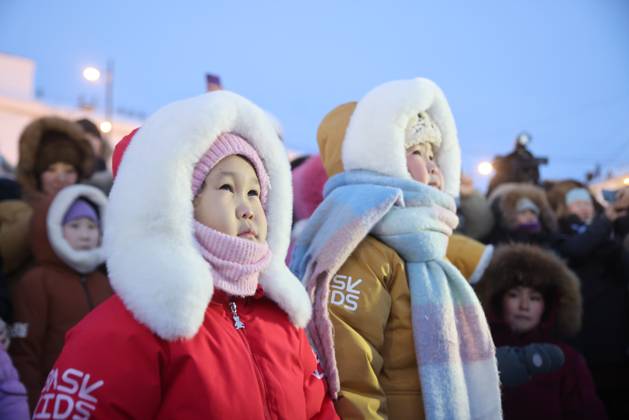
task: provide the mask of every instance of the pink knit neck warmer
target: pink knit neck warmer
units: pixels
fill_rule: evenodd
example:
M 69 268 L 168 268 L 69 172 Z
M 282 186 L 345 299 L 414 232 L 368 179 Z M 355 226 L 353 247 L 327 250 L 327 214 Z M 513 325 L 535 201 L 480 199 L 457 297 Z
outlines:
M 271 252 L 267 243 L 261 244 L 253 241 L 227 235 L 204 225 L 195 220 L 194 224 L 195 236 L 201 247 L 201 253 L 211 266 L 213 273 L 213 282 L 215 287 L 231 295 L 238 296 L 251 296 L 255 294 L 258 284 L 259 274 L 269 263 L 271 259 Z

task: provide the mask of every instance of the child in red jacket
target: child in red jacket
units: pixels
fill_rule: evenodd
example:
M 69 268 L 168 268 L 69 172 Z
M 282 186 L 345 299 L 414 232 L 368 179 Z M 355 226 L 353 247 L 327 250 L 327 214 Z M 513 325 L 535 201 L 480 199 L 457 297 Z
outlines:
M 310 318 L 311 304 L 304 288 L 283 264 L 289 240 L 291 204 L 289 167 L 283 147 L 265 113 L 250 102 L 230 92 L 220 91 L 168 105 L 147 120 L 145 125 L 119 143 L 114 154 L 114 168 L 117 172 L 110 199 L 104 236 L 110 279 L 116 295 L 102 305 L 68 334 L 64 350 L 49 375 L 35 413 L 35 418 L 73 416 L 109 419 L 198 419 L 219 418 L 242 419 L 284 419 L 337 418 L 303 328 Z

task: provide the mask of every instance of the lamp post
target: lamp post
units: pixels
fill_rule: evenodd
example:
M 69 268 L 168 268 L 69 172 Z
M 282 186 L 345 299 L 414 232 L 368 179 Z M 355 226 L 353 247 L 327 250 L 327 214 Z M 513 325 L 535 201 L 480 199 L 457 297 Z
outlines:
M 105 89 L 105 96 L 104 112 L 105 120 L 100 123 L 100 128 L 102 132 L 107 133 L 111 132 L 113 127 L 113 85 L 114 63 L 111 59 L 107 61 L 104 77 L 105 81 L 104 85 Z M 101 78 L 101 71 L 95 67 L 91 66 L 84 68 L 82 73 L 84 78 L 88 81 L 94 83 L 98 82 Z
M 478 165 L 477 169 L 480 175 L 487 176 L 493 173 L 494 169 L 492 163 L 490 162 L 484 161 L 486 162 L 482 162 Z

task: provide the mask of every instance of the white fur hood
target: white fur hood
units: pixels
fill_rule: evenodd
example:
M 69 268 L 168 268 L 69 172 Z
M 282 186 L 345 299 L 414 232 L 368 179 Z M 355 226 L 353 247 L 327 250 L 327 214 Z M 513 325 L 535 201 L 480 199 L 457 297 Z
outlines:
M 432 81 L 422 78 L 394 81 L 383 84 L 370 91 L 357 105 L 351 117 L 341 150 L 344 170 L 367 169 L 395 177 L 411 179 L 407 169 L 404 144 L 405 130 L 410 119 L 423 111 L 427 112 L 437 124 L 442 134 L 442 143 L 437 152 L 437 161 L 444 176 L 444 191 L 455 197 L 459 195 L 461 161 L 460 150 L 455 123 L 447 101 L 441 89 Z
M 193 210 L 191 184 L 193 167 L 219 135 L 226 132 L 236 133 L 246 139 L 258 152 L 270 177 L 271 185 L 267 203 L 268 242 L 274 256 L 267 269 L 261 273 L 260 282 L 267 296 L 275 302 L 287 313 L 294 324 L 303 328 L 311 317 L 311 303 L 302 285 L 287 268 L 284 262 L 289 244 L 292 210 L 292 196 L 289 164 L 286 153 L 272 123 L 265 112 L 249 101 L 229 91 L 218 91 L 169 104 L 153 114 L 137 132 L 124 152 L 110 196 L 104 242 L 107 253 L 107 263 L 112 286 L 136 319 L 165 340 L 194 337 L 203 322 L 204 314 L 213 294 L 212 271 L 200 253 L 193 231 Z
M 79 197 L 83 197 L 87 199 L 97 207 L 101 222 L 101 232 L 103 228 L 103 223 L 107 205 L 107 197 L 98 189 L 91 186 L 78 184 L 64 188 L 56 195 L 49 208 L 46 219 L 47 231 L 50 244 L 56 255 L 68 265 L 76 271 L 82 274 L 86 274 L 94 271 L 97 267 L 105 262 L 105 252 L 102 245 L 94 249 L 85 251 L 78 251 L 72 248 L 63 236 L 63 231 L 62 222 L 65 215 L 71 206 Z

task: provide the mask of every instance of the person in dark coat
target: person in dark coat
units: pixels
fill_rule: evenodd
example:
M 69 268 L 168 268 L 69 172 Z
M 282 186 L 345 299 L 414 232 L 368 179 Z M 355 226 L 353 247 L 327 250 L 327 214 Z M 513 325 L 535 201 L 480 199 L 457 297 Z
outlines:
M 581 301 L 578 279 L 557 256 L 536 246 L 525 244 L 511 244 L 498 247 L 492 261 L 478 285 L 477 292 L 486 312 L 496 346 L 515 346 L 519 347 L 541 342 L 554 344 L 562 350 L 565 358 L 564 365 L 556 371 L 533 376 L 529 382 L 513 387 L 503 387 L 502 392 L 503 415 L 506 420 L 523 419 L 586 419 L 591 420 L 607 418 L 603 405 L 597 396 L 589 370 L 583 357 L 563 340 L 579 331 L 581 318 Z
M 614 226 L 627 214 L 626 203 L 620 201 L 597 213 L 593 197 L 583 185 L 564 190 L 563 199 L 558 201 L 557 208 L 561 236 L 554 247 L 580 279 L 584 310 L 583 327 L 573 344 L 584 354 L 592 372 L 599 394 L 607 406 L 611 418 L 629 419 L 629 403 L 627 399 L 629 392 L 629 298 L 627 291 L 629 280 L 629 254 L 622 244 L 622 234 Z M 561 185 L 557 185 L 549 194 L 556 194 Z
M 490 234 L 485 239 L 485 243 L 498 244 L 513 242 L 534 244 L 546 248 L 550 248 L 557 234 L 557 222 L 556 217 L 548 202 L 545 192 L 542 188 L 529 184 L 510 183 L 501 185 L 493 191 L 489 198 L 489 202 L 495 218 L 495 224 Z

